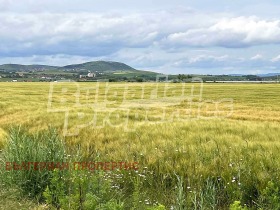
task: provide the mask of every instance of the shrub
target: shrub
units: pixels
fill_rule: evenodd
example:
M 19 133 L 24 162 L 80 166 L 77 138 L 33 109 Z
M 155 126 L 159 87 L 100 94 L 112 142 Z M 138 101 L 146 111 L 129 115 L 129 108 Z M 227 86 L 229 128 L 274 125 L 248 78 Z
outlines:
M 242 207 L 241 202 L 239 201 L 235 201 L 234 203 L 230 205 L 230 210 L 248 210 L 248 208 L 246 207 Z
M 165 206 L 164 206 L 160 204 L 158 206 L 154 206 L 154 207 L 147 208 L 147 210 L 166 210 Z
M 96 172 L 97 173 L 82 171 L 71 171 L 70 176 L 61 176 L 60 171 L 55 170 L 50 185 L 48 186 L 43 194 L 46 199 L 47 204 L 54 207 L 58 209 L 63 209 L 67 210 L 78 209 L 88 210 L 95 209 L 122 210 L 124 205 L 113 197 L 116 197 L 120 197 L 120 193 L 116 196 L 112 190 L 110 182 L 105 180 L 102 176 L 102 173 Z
M 261 204 L 264 209 L 280 209 L 280 192 L 279 185 L 271 181 L 269 181 L 265 189 L 261 191 L 260 202 L 260 206 Z

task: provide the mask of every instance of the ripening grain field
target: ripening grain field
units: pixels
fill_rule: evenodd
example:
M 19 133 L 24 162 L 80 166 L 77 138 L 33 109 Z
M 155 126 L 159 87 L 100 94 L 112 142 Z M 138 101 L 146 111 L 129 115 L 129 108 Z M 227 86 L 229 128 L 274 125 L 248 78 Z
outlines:
M 119 172 L 121 179 L 112 178 L 112 183 L 121 193 L 114 197 L 124 205 L 120 209 L 264 209 L 280 209 L 280 195 L 280 109 L 279 84 L 235 84 L 165 83 L 10 83 L 0 83 L 0 148 L 4 151 L 10 127 L 21 125 L 31 134 L 49 129 L 51 127 L 56 129 L 68 148 L 78 148 L 84 160 L 139 162 L 139 171 Z M 110 176 L 116 176 L 113 171 Z

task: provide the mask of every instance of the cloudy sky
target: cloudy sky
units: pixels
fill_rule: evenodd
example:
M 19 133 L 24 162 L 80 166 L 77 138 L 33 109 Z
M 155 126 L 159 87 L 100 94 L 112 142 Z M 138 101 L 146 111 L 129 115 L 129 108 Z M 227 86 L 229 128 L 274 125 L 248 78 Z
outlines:
M 280 72 L 280 0 L 194 0 L 143 0 L 139 1 L 125 0 L 37 0 L 0 0 L 0 63 L 64 65 L 96 60 L 110 60 L 123 62 L 137 69 L 150 70 L 166 73 L 187 73 L 222 74 L 242 73 L 246 74 Z

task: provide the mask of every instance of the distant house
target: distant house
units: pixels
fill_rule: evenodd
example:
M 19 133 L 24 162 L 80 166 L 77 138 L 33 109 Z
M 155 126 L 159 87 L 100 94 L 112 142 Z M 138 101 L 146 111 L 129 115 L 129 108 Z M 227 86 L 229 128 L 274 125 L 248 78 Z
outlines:
M 87 77 L 91 78 L 95 77 L 95 73 L 93 73 L 89 72 L 87 76 Z
M 80 79 L 83 78 L 88 77 L 85 75 L 80 75 Z
M 79 79 L 86 78 L 92 78 L 96 77 L 96 74 L 94 73 L 89 72 L 87 75 L 82 75 L 78 76 L 81 78 Z

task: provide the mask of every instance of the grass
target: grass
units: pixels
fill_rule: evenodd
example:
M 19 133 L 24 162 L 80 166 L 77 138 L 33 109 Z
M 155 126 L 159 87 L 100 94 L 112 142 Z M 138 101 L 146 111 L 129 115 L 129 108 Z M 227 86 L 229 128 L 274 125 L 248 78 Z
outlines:
M 30 200 L 31 199 L 23 198 L 22 196 L 18 191 L 17 189 L 9 189 L 5 188 L 4 190 L 3 187 L 0 191 L 0 196 L 1 200 L 0 209 L 2 210 L 11 209 L 30 210 L 30 209 L 35 210 L 42 210 L 47 209 L 45 205 L 40 205 L 40 204 Z
M 3 158 L 7 164 L 7 162 L 11 163 L 36 162 L 53 162 L 55 163 L 66 162 L 67 158 L 65 155 L 65 150 L 63 142 L 59 138 L 53 129 L 49 132 L 39 133 L 35 135 L 31 135 L 26 131 L 21 128 L 11 128 L 9 138 L 3 154 Z M 7 184 L 13 185 L 14 184 L 20 188 L 23 194 L 31 198 L 35 197 L 39 200 L 41 200 L 42 194 L 45 189 L 48 185 L 51 177 L 51 172 L 47 170 L 43 171 L 39 170 L 35 170 L 35 166 L 32 170 L 27 170 L 12 171 L 8 170 L 3 172 L 5 173 L 2 176 L 5 180 Z
M 0 147 L 4 147 L 4 140 L 11 126 L 19 124 L 28 128 L 30 133 L 47 130 L 49 126 L 55 127 L 62 136 L 64 130 L 65 108 L 69 110 L 68 132 L 79 134 L 65 137 L 65 142 L 69 148 L 79 145 L 82 150 L 82 158 L 88 159 L 97 157 L 103 161 L 137 161 L 141 164 L 139 171 L 141 184 L 139 185 L 134 172 L 122 174 L 122 179 L 113 179 L 114 184 L 125 191 L 118 197 L 125 203 L 149 203 L 159 203 L 179 209 L 227 209 L 240 201 L 240 209 L 244 204 L 253 209 L 274 209 L 278 201 L 273 198 L 278 196 L 280 159 L 279 127 L 280 113 L 278 91 L 278 84 L 203 84 L 202 100 L 200 100 L 200 84 L 187 84 L 182 88 L 182 84 L 150 83 L 110 83 L 110 88 L 106 90 L 106 83 L 100 83 L 98 95 L 96 92 L 96 83 L 79 83 L 80 89 L 79 106 L 77 106 L 75 95 L 77 88 L 73 83 L 55 84 L 51 98 L 52 105 L 48 107 L 50 84 L 46 83 L 0 83 L 1 92 L 0 113 L 0 137 L 2 141 Z M 224 99 L 233 99 L 233 113 L 228 100 L 219 104 L 219 112 L 215 111 L 217 104 L 213 103 Z M 180 97 L 182 89 L 186 94 L 184 98 Z M 191 89 L 194 88 L 194 93 L 191 98 Z M 170 88 L 165 92 L 166 84 Z M 63 88 L 68 88 L 67 92 L 63 92 Z M 126 94 L 125 101 L 122 94 Z

